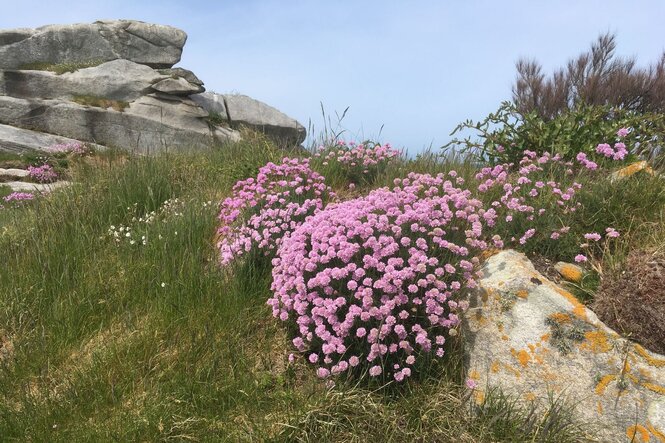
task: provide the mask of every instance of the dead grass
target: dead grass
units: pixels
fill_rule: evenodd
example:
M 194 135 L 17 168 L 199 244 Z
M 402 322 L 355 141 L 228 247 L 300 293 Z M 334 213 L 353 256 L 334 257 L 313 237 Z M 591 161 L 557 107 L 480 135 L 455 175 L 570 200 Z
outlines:
M 665 299 L 665 251 L 655 251 L 636 250 L 629 253 L 626 263 L 615 273 L 606 273 L 591 307 L 602 321 L 628 338 L 636 341 L 648 349 L 658 353 L 665 354 Z
M 110 108 L 115 110 L 119 112 L 123 112 L 125 108 L 129 107 L 129 102 L 118 100 L 113 100 L 101 97 L 94 96 L 90 95 L 77 95 L 72 98 L 73 102 L 86 106 L 100 107 L 106 109 Z

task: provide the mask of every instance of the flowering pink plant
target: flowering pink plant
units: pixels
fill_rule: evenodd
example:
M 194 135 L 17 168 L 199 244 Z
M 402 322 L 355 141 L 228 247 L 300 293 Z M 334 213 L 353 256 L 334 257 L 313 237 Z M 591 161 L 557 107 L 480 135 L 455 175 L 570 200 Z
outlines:
M 235 258 L 257 249 L 267 256 L 271 256 L 284 237 L 310 216 L 323 209 L 325 202 L 335 195 L 324 182 L 324 178 L 310 168 L 308 159 L 294 159 L 284 158 L 281 164 L 269 163 L 261 168 L 256 177 L 237 182 L 233 188 L 233 195 L 222 202 L 219 215 L 221 225 L 217 231 L 218 237 L 217 247 L 220 251 L 220 260 L 222 265 L 227 265 Z
M 341 141 L 337 141 L 335 145 L 331 147 L 320 146 L 314 156 L 315 159 L 320 160 L 323 167 L 334 168 L 342 172 L 346 181 L 353 183 L 371 183 L 378 174 L 394 159 L 400 156 L 400 152 L 387 144 L 381 144 L 369 141 L 361 143 Z M 326 176 L 330 175 L 326 172 Z
M 29 166 L 28 169 L 29 177 L 38 182 L 43 183 L 50 183 L 58 179 L 58 175 L 50 164 L 44 164 L 40 166 Z
M 46 148 L 45 147 L 45 151 L 51 154 L 61 154 L 66 155 L 71 154 L 75 156 L 82 156 L 90 153 L 91 149 L 87 147 L 84 143 L 78 142 L 72 142 L 70 143 L 65 143 L 52 145 Z
M 13 203 L 19 205 L 26 201 L 32 201 L 35 197 L 34 193 L 18 192 L 14 192 L 2 198 L 7 203 Z
M 484 210 L 481 201 L 473 198 L 470 191 L 456 187 L 445 175 L 430 176 L 411 173 L 406 179 L 396 179 L 394 189 L 381 188 L 364 197 L 332 205 L 307 220 L 283 241 L 273 262 L 273 297 L 268 300 L 274 316 L 294 326 L 297 334 L 292 343 L 310 362 L 318 366 L 317 374 L 322 377 L 348 372 L 401 381 L 412 375 L 415 365 L 432 357 L 443 358 L 446 338 L 459 323 L 458 313 L 466 308 L 466 302 L 460 300 L 462 291 L 476 286 L 474 275 L 475 253 L 489 246 L 481 239 L 484 227 L 493 225 L 496 212 Z

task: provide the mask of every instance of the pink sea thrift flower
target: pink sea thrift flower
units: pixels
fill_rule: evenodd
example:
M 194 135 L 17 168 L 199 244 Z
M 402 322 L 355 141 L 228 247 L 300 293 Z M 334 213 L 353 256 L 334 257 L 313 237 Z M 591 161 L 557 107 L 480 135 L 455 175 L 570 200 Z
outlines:
M 582 254 L 579 254 L 575 256 L 574 261 L 578 263 L 586 262 L 587 261 L 587 257 L 586 256 Z

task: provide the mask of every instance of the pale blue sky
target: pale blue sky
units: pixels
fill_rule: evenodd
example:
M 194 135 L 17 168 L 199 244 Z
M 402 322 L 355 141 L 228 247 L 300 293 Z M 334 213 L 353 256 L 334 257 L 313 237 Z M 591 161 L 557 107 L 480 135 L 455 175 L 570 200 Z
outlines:
M 655 61 L 665 48 L 665 3 L 661 0 L 646 1 L 594 0 L 546 1 L 529 0 L 511 1 L 332 1 L 249 0 L 245 1 L 116 1 L 72 0 L 65 2 L 0 0 L 0 28 L 35 27 L 47 24 L 86 22 L 108 18 L 129 18 L 175 26 L 187 32 L 188 38 L 180 66 L 193 70 L 211 91 L 245 93 L 279 109 L 307 125 L 311 118 L 317 132 L 321 125 L 320 102 L 330 114 L 351 107 L 343 123 L 350 138 L 374 137 L 383 124 L 381 139 L 414 153 L 429 145 L 440 146 L 449 140 L 449 132 L 465 118 L 480 119 L 497 108 L 501 101 L 510 98 L 510 88 L 515 76 L 514 63 L 520 56 L 536 57 L 548 72 L 588 47 L 599 34 L 610 30 L 618 35 L 618 55 L 636 55 L 639 65 Z

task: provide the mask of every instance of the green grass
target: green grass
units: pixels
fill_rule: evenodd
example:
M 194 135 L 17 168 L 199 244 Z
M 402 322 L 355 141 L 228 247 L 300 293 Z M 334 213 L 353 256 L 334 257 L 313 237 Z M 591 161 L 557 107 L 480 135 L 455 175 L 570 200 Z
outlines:
M 106 61 L 93 60 L 92 61 L 72 63 L 59 63 L 37 62 L 25 64 L 18 68 L 22 70 L 35 70 L 50 71 L 60 75 L 65 73 L 74 72 L 80 69 L 98 66 Z
M 433 367 L 427 375 L 400 390 L 374 390 L 342 380 L 333 390 L 326 387 L 308 365 L 288 363 L 289 340 L 265 303 L 269 293 L 269 270 L 238 266 L 230 272 L 218 269 L 213 244 L 218 203 L 237 180 L 255 175 L 260 166 L 288 155 L 257 135 L 242 142 L 205 152 L 133 157 L 113 149 L 69 166 L 78 184 L 16 210 L 0 211 L 0 248 L 3 258 L 0 277 L 0 349 L 11 349 L 5 358 L 0 351 L 0 431 L 3 441 L 228 441 L 320 442 L 349 441 L 564 442 L 583 441 L 583 434 L 564 401 L 553 401 L 541 416 L 498 392 L 491 391 L 482 405 L 468 407 L 458 349 L 450 348 L 448 364 Z M 643 230 L 648 223 L 663 223 L 663 188 L 647 177 L 611 187 L 590 184 L 596 199 L 589 197 L 584 213 L 578 215 L 581 231 L 608 223 L 627 231 L 607 257 L 620 253 L 631 240 L 647 244 L 665 238 Z M 388 185 L 411 171 L 435 173 L 456 169 L 463 177 L 473 177 L 474 166 L 463 159 L 444 159 L 430 153 L 411 160 L 399 159 L 375 177 L 368 188 Z M 136 245 L 123 236 L 118 243 L 108 229 L 131 226 Z M 551 256 L 561 252 L 541 245 L 536 251 Z M 155 210 L 154 223 L 138 221 Z M 177 200 L 173 210 L 163 210 L 164 202 Z

